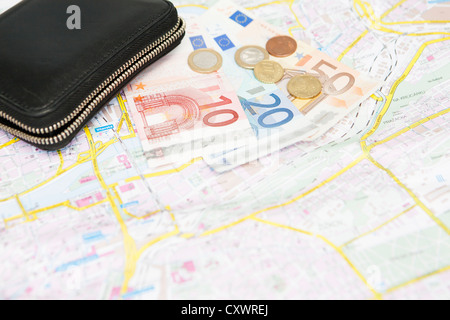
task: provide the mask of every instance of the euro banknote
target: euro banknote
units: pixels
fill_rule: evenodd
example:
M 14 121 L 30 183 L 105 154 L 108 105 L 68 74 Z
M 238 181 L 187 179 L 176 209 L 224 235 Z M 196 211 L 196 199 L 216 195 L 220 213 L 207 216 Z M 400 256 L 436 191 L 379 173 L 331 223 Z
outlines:
M 236 141 L 252 132 L 250 124 L 232 85 L 222 71 L 211 74 L 198 74 L 190 69 L 187 63 L 187 59 L 192 50 L 190 44 L 185 41 L 176 49 L 136 77 L 124 90 L 128 106 L 144 150 L 152 164 L 164 165 L 171 162 L 185 153 L 192 157 L 200 156 L 204 149 L 211 147 L 219 141 Z M 197 34 L 195 22 L 188 27 L 188 35 L 193 33 Z
M 253 135 L 242 137 L 240 146 L 229 149 L 225 148 L 214 153 L 209 153 L 205 149 L 204 158 L 209 164 L 226 159 L 227 163 L 243 164 L 293 144 L 308 137 L 313 132 L 318 129 L 316 125 L 312 124 L 290 100 L 278 85 L 262 83 L 256 79 L 252 71 L 239 67 L 235 60 L 235 53 L 243 44 L 231 34 L 226 34 L 226 28 L 220 23 L 211 23 L 207 12 L 199 20 L 202 25 L 198 29 L 199 33 L 190 39 L 193 49 L 213 48 L 223 56 L 223 71 L 231 81 L 238 95 L 243 108 L 253 129 Z M 238 155 L 237 150 L 247 150 L 252 149 L 243 157 L 231 158 Z
M 281 64 L 287 70 L 284 79 L 276 85 L 279 89 L 305 118 L 310 125 L 310 129 L 306 135 L 298 136 L 292 135 L 291 144 L 300 141 L 314 141 L 328 131 L 380 87 L 380 82 L 369 77 L 345 65 L 303 42 L 298 40 L 298 48 L 296 53 L 286 58 L 270 57 Z M 257 45 L 264 47 L 269 39 L 282 34 L 278 29 L 256 18 L 244 9 L 239 7 L 228 1 L 220 1 L 203 15 L 201 20 L 208 33 L 215 39 L 223 54 L 231 58 L 240 47 L 246 45 Z M 279 151 L 274 148 L 267 150 L 267 154 L 262 153 L 258 145 L 246 145 L 233 150 L 209 155 L 206 159 L 209 164 L 219 171 L 255 160 L 272 152 Z M 312 75 L 319 79 L 323 87 L 322 93 L 316 98 L 309 100 L 297 99 L 289 94 L 287 87 L 288 81 L 296 75 L 305 73 Z M 246 112 L 258 113 L 253 107 L 244 101 Z M 285 147 L 289 143 L 280 143 L 279 148 Z M 251 75 L 251 71 L 244 71 Z

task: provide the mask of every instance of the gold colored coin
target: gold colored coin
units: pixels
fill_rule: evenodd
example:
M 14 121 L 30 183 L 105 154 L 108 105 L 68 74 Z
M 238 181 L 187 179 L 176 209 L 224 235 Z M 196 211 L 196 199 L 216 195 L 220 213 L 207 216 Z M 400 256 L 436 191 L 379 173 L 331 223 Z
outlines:
M 246 46 L 241 48 L 236 52 L 235 57 L 237 64 L 243 68 L 250 69 L 254 69 L 257 64 L 262 61 L 269 59 L 269 54 L 266 49 L 259 46 Z
M 254 71 L 255 77 L 261 82 L 268 84 L 273 84 L 279 82 L 283 77 L 285 73 L 284 69 L 278 62 L 267 60 L 263 60 L 265 61 L 260 62 L 255 66 Z
M 200 49 L 191 53 L 188 59 L 188 64 L 192 70 L 198 73 L 207 74 L 215 72 L 219 70 L 222 66 L 223 62 L 223 58 L 219 53 L 214 50 L 210 49 Z
M 312 99 L 316 97 L 321 93 L 323 88 L 321 82 L 316 77 L 309 75 L 299 75 L 292 78 L 289 82 L 287 86 L 288 92 L 293 96 L 300 99 Z

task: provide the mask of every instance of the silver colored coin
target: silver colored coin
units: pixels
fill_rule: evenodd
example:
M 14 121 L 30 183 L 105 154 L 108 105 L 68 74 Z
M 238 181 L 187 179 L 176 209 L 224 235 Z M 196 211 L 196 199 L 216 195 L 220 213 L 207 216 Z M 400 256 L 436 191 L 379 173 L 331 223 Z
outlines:
M 236 58 L 235 56 L 236 61 L 241 67 L 249 69 L 253 69 L 260 62 L 269 59 L 269 55 L 267 51 L 263 48 L 258 46 L 247 46 L 239 49 L 236 53 Z
M 218 58 L 213 54 L 209 52 L 201 52 L 195 56 L 193 60 L 194 64 L 200 68 L 203 69 L 209 69 L 216 65 L 218 61 Z
M 249 49 L 243 51 L 240 56 L 242 60 L 246 63 L 255 65 L 260 62 L 264 60 L 265 57 L 263 52 L 259 50 L 256 48 L 247 48 Z
M 214 50 L 210 49 L 202 49 L 195 51 L 189 56 L 188 61 L 189 65 L 194 72 L 205 73 L 211 73 L 217 71 L 221 68 L 223 61 L 222 56 Z

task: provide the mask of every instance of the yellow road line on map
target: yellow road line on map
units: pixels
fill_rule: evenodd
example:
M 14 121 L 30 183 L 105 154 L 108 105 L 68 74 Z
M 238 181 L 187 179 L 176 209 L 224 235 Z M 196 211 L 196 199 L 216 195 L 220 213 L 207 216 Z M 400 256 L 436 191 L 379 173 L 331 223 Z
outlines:
M 138 260 L 145 251 L 146 250 L 153 245 L 161 241 L 179 234 L 178 226 L 175 223 L 175 230 L 159 237 L 151 241 L 139 250 L 137 248 L 136 242 L 129 233 L 128 229 L 118 207 L 117 206 L 111 193 L 111 189 L 107 186 L 99 170 L 97 159 L 96 148 L 91 134 L 88 128 L 84 128 L 90 147 L 91 159 L 95 174 L 102 187 L 106 192 L 107 196 L 107 200 L 110 204 L 121 229 L 123 237 L 125 253 L 125 262 L 124 279 L 121 291 L 121 295 L 127 294 L 129 282 L 135 274 Z M 169 206 L 167 209 L 170 213 L 172 220 L 175 221 L 175 218 Z
M 319 235 L 314 234 L 314 233 L 296 228 L 286 225 L 278 224 L 278 223 L 267 220 L 262 219 L 257 217 L 252 217 L 251 220 L 252 220 L 266 224 L 280 228 L 281 228 L 293 231 L 304 234 L 308 236 L 319 237 Z
M 311 194 L 347 172 L 354 167 L 366 159 L 366 156 L 363 154 L 347 166 L 318 185 L 310 190 L 295 198 L 281 205 L 276 206 L 266 209 L 264 209 L 253 214 L 253 216 L 259 215 L 259 214 L 276 209 L 287 206 L 294 203 Z
M 450 235 L 450 230 L 439 218 L 435 216 L 431 210 L 427 207 L 425 205 L 413 192 L 394 175 L 392 171 L 384 167 L 379 163 L 371 156 L 370 155 L 366 158 L 371 162 L 377 167 L 382 170 L 390 176 L 400 187 L 406 191 L 420 208 L 439 226 L 449 235 Z
M 118 187 L 119 183 L 115 182 L 117 183 L 114 183 L 108 186 L 108 188 L 111 188 L 109 189 L 114 188 Z
M 253 213 L 252 215 L 248 216 L 231 223 L 224 226 L 218 227 L 218 228 L 207 231 L 200 235 L 200 237 L 204 237 L 212 235 L 223 231 L 227 229 L 231 228 L 240 224 L 251 219 L 254 215 Z
M 155 239 L 151 241 L 142 247 L 138 252 L 137 260 L 138 259 L 139 259 L 145 251 L 155 244 L 170 238 L 175 236 L 179 234 L 179 231 L 177 227 L 176 229 Z
M 292 30 L 300 28 L 305 30 L 306 28 L 303 26 L 293 8 L 293 6 L 295 2 L 295 0 L 292 0 L 289 6 L 290 11 L 291 11 L 294 16 L 297 23 L 297 26 L 290 27 L 288 31 L 289 31 L 290 35 L 293 36 Z
M 60 175 L 62 170 L 63 170 L 64 162 L 64 160 L 61 150 L 58 150 L 57 152 L 60 160 L 60 164 L 57 170 L 57 175 Z
M 291 200 L 285 203 L 260 210 L 250 215 L 239 220 L 212 230 L 207 231 L 200 235 L 202 237 L 208 236 L 225 230 L 240 224 L 261 214 L 270 211 L 284 207 L 288 206 L 313 193 L 327 184 L 336 179 L 357 165 L 361 162 L 366 159 L 366 155 L 363 154 L 347 166 L 318 185 L 310 190 Z
M 67 203 L 70 203 L 70 201 L 66 201 L 64 202 L 50 206 L 44 208 L 38 209 L 31 211 L 30 210 L 30 215 L 31 214 L 35 216 L 40 213 L 54 209 L 60 207 L 66 206 Z
M 60 176 L 71 170 L 76 167 L 87 162 L 91 161 L 90 151 L 86 156 L 86 152 L 80 153 L 78 156 L 77 162 L 58 173 L 46 180 L 30 189 L 27 190 L 17 195 L 22 196 L 32 192 L 46 185 Z M 98 156 L 104 152 L 107 148 L 118 141 L 116 137 L 105 144 L 98 142 L 100 146 L 96 149 L 97 151 L 96 156 Z M 0 203 L 10 200 L 14 198 L 14 196 L 12 196 L 4 199 L 0 199 Z
M 5 198 L 0 200 L 0 203 L 8 201 L 14 198 L 14 196 L 9 196 L 11 197 Z
M 291 0 L 284 0 L 280 1 L 273 1 L 266 3 L 261 4 L 256 6 L 250 7 L 246 7 L 247 10 L 254 10 L 271 5 L 280 4 L 285 4 L 291 1 Z
M 82 164 L 91 160 L 90 159 L 89 157 L 87 158 L 83 158 L 81 161 L 79 157 L 77 161 L 77 162 L 63 170 L 48 179 L 33 187 L 25 191 L 18 194 L 18 196 L 22 196 L 27 194 L 46 185 L 60 176 L 65 173 Z M 16 196 L 13 196 L 0 200 L 0 203 L 3 202 L 13 199 Z
M 380 16 L 380 19 L 384 19 L 386 17 L 393 11 L 406 2 L 408 0 L 402 0 L 400 1 L 385 12 Z
M 98 180 L 102 187 L 105 191 L 109 192 L 108 186 L 106 184 L 99 170 L 97 159 L 98 154 L 97 153 L 98 148 L 95 148 L 96 144 L 94 144 L 93 138 L 90 131 L 88 127 L 85 127 L 84 129 L 90 148 L 90 157 L 93 164 L 93 166 L 94 172 Z
M 3 219 L 5 227 L 5 229 L 9 229 L 12 228 L 8 226 L 8 223 L 16 220 L 23 219 L 23 215 L 21 214 L 19 215 L 18 215 L 11 217 Z M 20 223 L 23 224 L 23 222 Z
M 115 202 L 111 194 L 110 190 L 106 184 L 100 172 L 98 165 L 95 145 L 91 134 L 89 129 L 86 126 L 84 130 L 90 146 L 91 159 L 93 166 L 95 174 L 99 182 L 102 187 L 106 192 L 107 198 L 111 206 L 116 219 L 120 226 L 123 238 L 124 244 L 125 255 L 124 286 L 122 287 L 121 294 L 124 294 L 128 291 L 127 286 L 129 281 L 133 276 L 135 272 L 136 266 L 136 258 L 137 252 L 136 244 L 134 240 L 129 233 L 127 227 Z
M 405 33 L 400 31 L 392 30 L 394 29 L 389 29 L 378 24 L 375 24 L 371 27 L 373 27 L 373 29 L 381 31 L 387 33 L 391 33 L 399 35 L 402 35 L 410 37 L 418 37 L 434 35 L 450 35 L 450 33 L 448 32 L 435 32 L 415 33 Z
M 109 187 L 113 192 L 115 196 L 115 197 L 119 202 L 119 204 L 123 204 L 123 202 L 121 198 L 116 189 L 116 187 L 114 184 L 113 186 L 109 186 Z
M 382 27 L 380 24 L 405 24 L 408 22 L 392 23 L 385 23 L 381 20 L 386 16 L 392 11 L 407 0 L 402 0 L 390 9 L 383 14 L 380 18 L 376 17 L 372 8 L 370 4 L 366 2 L 362 2 L 361 0 L 354 0 L 353 5 L 358 15 L 362 18 L 367 18 L 371 23 L 370 29 L 378 30 L 389 33 L 393 33 L 403 35 L 404 33 L 402 32 Z M 341 53 L 337 59 L 340 62 L 347 53 L 352 49 L 368 34 L 369 30 L 366 30 L 361 33 L 354 42 L 353 42 Z M 450 33 L 444 32 L 430 32 L 428 33 L 417 33 L 405 34 L 408 36 L 416 36 L 439 35 L 450 35 Z M 421 23 L 418 21 L 413 21 L 407 23 Z M 437 21 L 440 23 L 446 23 L 450 21 Z M 431 23 L 431 21 L 427 21 L 423 23 Z M 373 96 L 372 96 L 376 100 L 381 101 Z M 358 8 L 362 9 L 362 13 Z
M 279 1 L 273 1 L 255 6 L 245 8 L 248 10 L 255 10 L 266 6 L 278 4 L 282 5 L 283 4 L 287 4 L 289 5 L 289 9 L 293 15 L 297 23 L 297 25 L 289 28 L 288 32 L 289 32 L 292 37 L 293 35 L 292 30 L 300 28 L 305 30 L 305 28 L 300 21 L 300 20 L 294 10 L 293 7 L 295 0 L 284 0 Z
M 437 20 L 425 21 L 410 21 L 390 22 L 384 22 L 383 19 L 387 17 L 389 14 L 400 6 L 404 4 L 404 3 L 409 0 L 402 0 L 399 2 L 380 16 L 380 20 L 382 24 L 389 25 L 408 24 L 428 24 L 426 23 L 433 24 L 450 23 L 450 21 L 446 20 L 441 21 Z
M 133 127 L 129 114 L 122 97 L 119 93 L 117 96 L 117 99 L 123 115 L 125 117 L 125 121 L 127 125 L 129 133 L 130 133 L 129 137 L 135 137 L 136 135 L 136 133 Z
M 339 56 L 336 60 L 341 61 L 346 54 L 352 49 L 368 34 L 369 30 L 367 29 L 361 33 Z M 362 18 L 366 17 L 370 20 L 371 18 L 365 6 L 361 1 L 357 0 L 353 1 L 353 5 L 358 15 Z M 363 9 L 363 13 L 362 13 L 358 10 L 357 5 L 358 5 Z
M 386 225 L 418 205 L 421 208 L 448 233 L 448 229 L 408 188 L 400 182 L 400 180 L 394 176 L 390 170 L 384 168 L 380 165 L 371 157 L 369 153 L 365 153 L 359 157 L 348 166 L 343 169 L 320 184 L 316 187 L 294 199 L 281 205 L 275 206 L 258 211 L 237 221 L 215 229 L 204 232 L 201 237 L 209 236 L 223 231 L 233 227 L 249 220 L 262 220 L 256 217 L 262 213 L 274 210 L 291 204 L 301 199 L 314 192 L 328 183 L 334 180 L 351 169 L 365 159 L 369 159 L 373 163 L 378 165 L 376 166 L 389 174 L 396 182 L 399 186 L 406 190 L 416 203 L 416 205 L 399 215 L 391 219 L 380 227 Z M 316 235 L 337 250 L 350 266 L 354 266 L 344 253 L 342 247 L 338 247 L 330 242 L 328 243 L 326 238 Z M 370 286 L 359 271 L 355 267 L 354 270 L 363 281 L 370 287 Z M 376 299 L 381 299 L 382 295 L 374 290 L 372 290 Z M 185 234 L 184 238 L 188 239 L 194 236 L 193 234 Z M 302 230 L 303 233 L 308 234 L 312 234 L 312 233 Z M 286 227 L 289 229 L 292 227 Z
M 80 212 L 101 204 L 108 202 L 108 201 L 109 200 L 105 199 L 103 200 L 98 202 L 84 207 L 79 208 L 72 205 L 71 204 L 69 200 L 61 203 L 56 204 L 46 207 L 38 209 L 37 209 L 27 212 L 27 217 L 32 216 L 35 218 L 32 220 L 29 219 L 22 223 L 32 222 L 36 220 L 37 218 L 37 214 L 44 212 L 49 211 L 56 208 L 62 207 L 66 207 Z M 23 214 L 12 217 L 5 219 L 4 218 L 5 223 L 23 218 L 24 218 L 24 210 L 22 205 L 21 209 Z
M 379 97 L 374 94 L 370 97 L 373 99 L 380 102 L 384 100 L 383 99 L 382 97 Z
M 317 235 L 310 232 L 295 228 L 285 225 L 280 224 L 270 221 L 262 219 L 256 217 L 252 217 L 251 219 L 258 222 L 262 223 L 279 228 L 285 229 L 304 234 L 308 236 L 315 237 L 323 241 L 328 245 L 334 249 L 346 262 L 355 273 L 366 286 L 373 294 L 375 298 L 379 300 L 382 299 L 382 294 L 378 292 L 370 285 L 366 279 L 350 260 L 341 248 L 337 246 L 325 237 L 321 235 Z
M 353 5 L 358 15 L 362 18 L 367 18 L 371 24 L 370 27 L 372 29 L 377 30 L 388 33 L 392 33 L 400 35 L 413 36 L 439 35 L 450 35 L 450 33 L 444 32 L 419 33 L 406 33 L 387 28 L 383 26 L 383 24 L 387 25 L 392 24 L 407 24 L 407 22 L 397 23 L 385 23 L 381 20 L 385 14 L 390 12 L 396 8 L 398 4 L 393 7 L 386 12 L 380 17 L 376 16 L 372 7 L 369 3 L 358 0 L 354 0 Z M 419 21 L 412 23 L 420 23 Z M 362 12 L 358 9 L 359 7 L 362 11 Z
M 24 218 L 23 215 L 24 214 L 18 214 L 20 215 L 16 215 L 8 218 L 3 219 L 5 223 L 16 220 Z
M 137 267 L 137 263 L 146 250 L 147 250 L 154 245 L 160 242 L 175 236 L 180 233 L 178 226 L 175 223 L 175 227 L 173 231 L 169 232 L 158 237 L 152 240 L 139 249 L 133 256 L 133 262 L 132 260 L 133 265 L 129 265 L 129 270 L 125 278 L 122 288 L 121 293 L 122 295 L 128 292 L 129 282 L 134 275 Z M 172 211 L 169 205 L 166 209 L 170 214 L 173 221 L 175 221 Z
M 27 212 L 23 206 L 18 196 L 16 195 L 15 197 L 18 203 L 21 210 L 22 214 L 18 215 L 8 218 L 4 219 L 5 224 L 8 229 L 7 223 L 12 221 L 17 220 L 24 218 L 25 218 L 25 221 L 20 224 L 22 224 L 32 222 L 36 220 L 37 220 L 37 214 L 59 207 L 64 206 L 66 202 L 60 203 L 61 204 L 56 204 L 48 207 L 34 210 Z M 30 218 L 30 216 L 33 216 L 33 219 Z
M 79 165 L 88 161 L 89 160 L 87 160 L 80 163 L 76 163 L 65 169 L 60 172 L 60 174 L 56 175 L 37 185 L 17 195 L 22 196 L 27 194 L 46 185 L 61 175 L 69 171 L 75 167 Z M 4 199 L 0 200 L 0 202 L 4 202 L 12 199 L 15 196 L 11 196 L 11 197 Z
M 79 163 L 89 161 L 90 157 L 90 153 L 88 150 L 87 152 L 83 152 L 78 154 L 77 159 L 77 163 Z
M 353 42 L 341 53 L 337 59 L 339 61 L 341 61 L 344 56 L 353 48 L 354 48 L 359 41 L 367 35 L 369 31 L 367 29 L 359 35 L 357 39 Z
M 422 21 L 407 21 L 391 22 L 387 22 L 381 21 L 382 24 L 387 25 L 395 25 L 414 24 L 445 24 L 450 23 L 450 21 L 446 20 L 441 20 L 443 21 L 438 20 L 434 20 L 432 21 L 428 20 L 424 20 Z
M 196 163 L 203 160 L 203 159 L 204 158 L 201 157 L 193 159 L 192 160 L 185 164 L 177 168 L 162 171 L 148 174 L 144 175 L 145 178 L 150 178 L 173 174 L 178 173 L 186 169 Z M 137 176 L 126 179 L 125 182 L 131 182 L 141 180 L 141 176 Z
M 123 113 L 119 122 L 119 124 L 117 128 L 117 133 L 119 134 L 122 128 L 123 124 L 125 120 L 125 116 Z
M 185 233 L 187 234 L 183 234 L 179 236 L 180 238 L 189 239 L 190 239 L 196 236 L 194 233 Z
M 194 4 L 184 4 L 186 5 L 181 5 L 175 7 L 179 9 L 179 8 L 192 7 L 196 7 L 201 8 L 206 10 L 210 9 L 207 7 L 202 5 Z
M 356 241 L 357 240 L 362 238 L 379 230 L 385 226 L 386 226 L 397 219 L 404 215 L 412 210 L 418 206 L 416 205 L 415 205 L 405 210 L 399 214 L 390 219 L 379 226 L 367 232 L 362 234 L 347 242 L 340 246 L 340 248 L 343 248 Z
M 450 36 L 449 38 L 445 38 L 433 40 L 427 42 L 422 45 L 400 78 L 396 81 L 392 87 L 387 99 L 386 103 L 383 109 L 378 116 L 374 125 L 371 130 L 366 133 L 362 138 L 361 145 L 364 151 L 368 152 L 366 140 L 376 132 L 381 124 L 382 120 L 386 114 L 390 107 L 394 97 L 397 89 L 401 83 L 405 80 L 415 65 L 415 64 L 421 56 L 426 48 L 430 45 L 436 43 L 445 41 L 450 40 Z
M 430 32 L 426 33 L 413 33 L 405 35 L 407 36 L 422 36 L 437 35 L 441 35 L 450 36 L 450 33 L 448 32 Z M 400 34 L 404 34 L 402 33 L 397 33 Z
M 63 170 L 53 177 L 42 183 L 16 196 L 22 196 L 31 192 L 49 183 L 56 178 L 61 175 L 69 171 L 75 167 L 83 163 L 90 161 L 91 158 L 89 150 L 88 152 L 89 154 L 83 157 L 79 157 L 84 153 L 80 153 L 77 163 L 74 164 L 67 168 Z M 202 160 L 202 158 L 197 158 L 186 164 L 176 169 L 159 172 L 147 175 L 147 177 L 161 176 L 166 174 L 170 174 L 180 172 L 196 162 Z M 117 142 L 117 139 L 113 139 L 107 143 L 100 146 L 97 150 L 97 156 L 104 152 L 105 149 L 111 145 Z M 84 208 L 78 208 L 73 206 L 69 204 L 67 207 L 78 211 L 82 211 L 90 208 L 96 205 L 103 203 L 103 200 L 97 203 Z M 16 197 L 12 196 L 5 199 L 0 200 L 0 203 L 8 201 Z M 47 208 L 39 209 L 39 213 L 49 210 L 53 208 L 53 206 Z M 129 179 L 132 181 L 139 180 L 139 177 Z M 140 218 L 143 219 L 150 215 Z M 138 216 L 134 218 L 139 219 Z
M 124 208 L 122 208 L 123 212 L 127 215 L 135 219 L 140 220 L 144 220 L 148 218 L 161 212 L 161 210 L 158 210 L 150 213 L 144 216 L 140 217 L 134 215 Z M 115 197 L 119 202 L 120 205 L 124 204 L 123 203 L 123 201 L 120 196 L 116 189 L 116 186 L 110 186 L 111 189 L 115 195 Z
M 110 199 L 106 199 L 99 201 L 95 203 L 82 207 L 76 207 L 71 204 L 70 201 L 68 201 L 63 205 L 66 206 L 66 207 L 76 211 L 81 212 L 89 209 L 94 207 L 108 202 L 109 200 Z
M 26 221 L 27 222 L 28 222 L 32 221 L 36 219 L 36 217 L 35 215 L 33 220 L 32 218 L 31 220 L 30 215 L 24 207 L 18 195 L 15 195 L 15 198 L 21 210 L 22 214 Z
M 13 139 L 6 143 L 2 145 L 0 145 L 0 150 L 7 147 L 12 145 L 18 142 L 19 141 L 21 141 L 17 138 L 13 138 Z
M 402 284 L 389 289 L 384 293 L 387 294 L 388 294 L 398 290 L 402 288 L 418 282 L 425 279 L 438 274 L 445 272 L 450 271 L 450 266 L 448 266 L 438 270 L 419 277 Z
M 174 230 L 158 237 L 145 245 L 141 248 L 139 250 L 137 254 L 136 262 L 137 262 L 145 251 L 155 244 L 175 236 L 179 234 L 180 232 L 178 225 L 176 223 L 174 215 L 173 216 L 172 210 L 170 206 L 167 206 L 166 209 L 169 213 L 171 217 L 171 219 L 175 222 L 175 226 Z
M 450 112 L 450 108 L 449 108 L 442 111 L 431 116 L 425 118 L 407 127 L 388 137 L 382 140 L 372 144 L 367 147 L 369 151 L 378 146 L 386 143 L 402 135 L 407 132 L 411 131 L 419 126 L 424 124 L 441 116 Z
M 149 213 L 144 216 L 139 217 L 130 213 L 128 210 L 124 209 L 123 208 L 124 213 L 134 219 L 139 220 L 144 220 L 159 213 L 161 213 L 161 210 L 159 210 Z

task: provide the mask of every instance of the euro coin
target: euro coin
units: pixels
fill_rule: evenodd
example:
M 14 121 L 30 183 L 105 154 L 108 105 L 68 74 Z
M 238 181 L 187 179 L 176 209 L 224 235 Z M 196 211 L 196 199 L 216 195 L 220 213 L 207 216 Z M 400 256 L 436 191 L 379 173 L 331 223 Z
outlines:
M 300 99 L 312 99 L 320 95 L 323 89 L 322 84 L 316 77 L 309 75 L 299 75 L 292 78 L 289 82 L 287 86 L 288 92 L 293 96 Z
M 218 71 L 222 66 L 223 62 L 223 58 L 219 53 L 214 50 L 210 49 L 199 49 L 190 54 L 188 61 L 189 66 L 194 72 L 205 74 L 209 74 Z
M 255 66 L 254 71 L 255 77 L 261 82 L 268 84 L 273 84 L 279 82 L 283 78 L 284 74 L 284 69 L 278 62 L 267 60 L 263 60 L 265 61 L 260 62 Z
M 298 47 L 297 41 L 291 37 L 287 36 L 277 36 L 271 39 L 266 43 L 266 48 L 270 55 L 275 57 L 282 58 L 290 56 L 295 53 Z
M 269 54 L 266 49 L 259 46 L 246 46 L 241 48 L 236 52 L 235 57 L 236 63 L 243 68 L 250 69 L 254 69 L 257 64 L 262 61 L 269 59 Z

